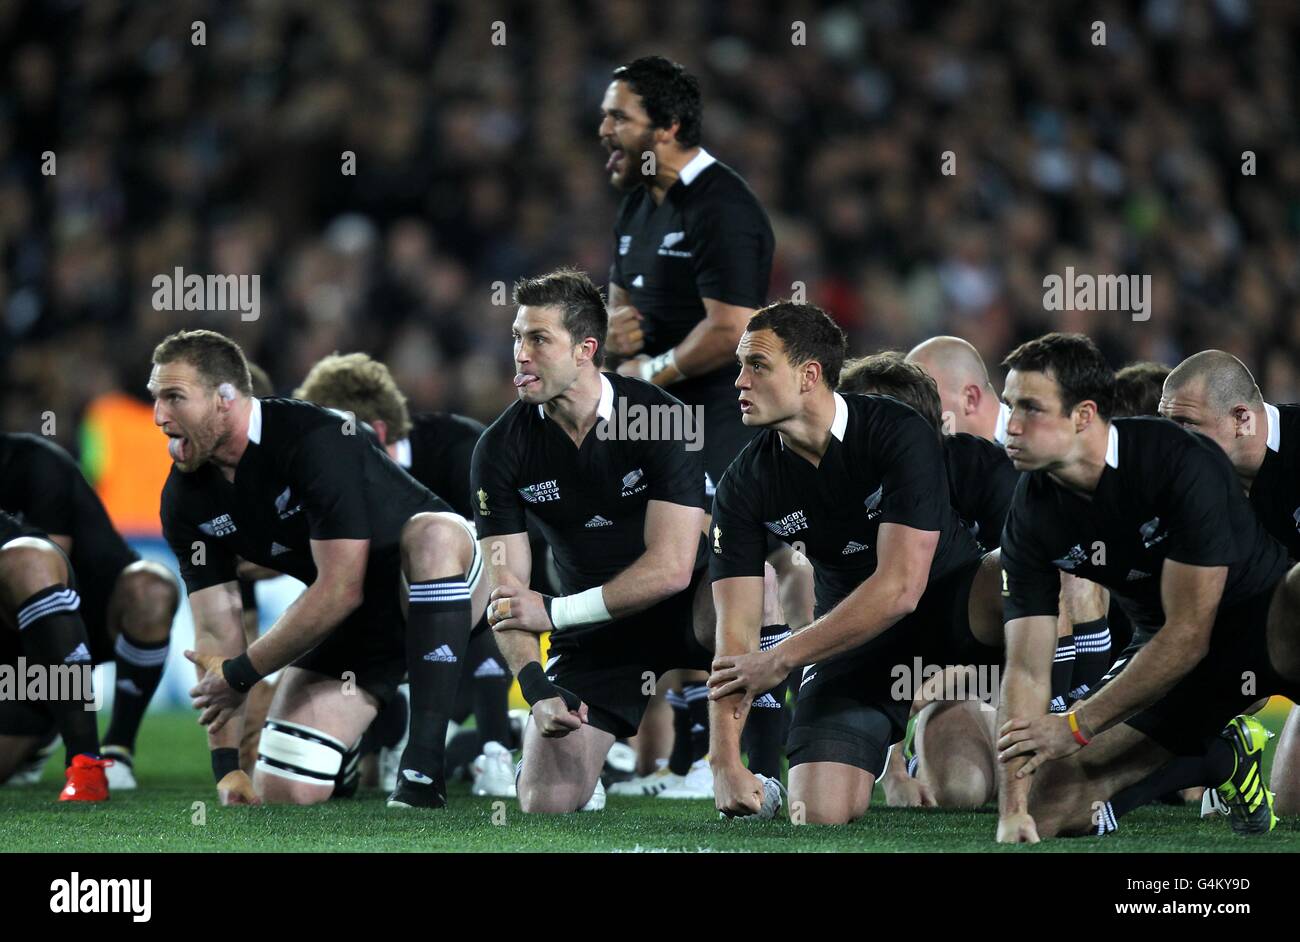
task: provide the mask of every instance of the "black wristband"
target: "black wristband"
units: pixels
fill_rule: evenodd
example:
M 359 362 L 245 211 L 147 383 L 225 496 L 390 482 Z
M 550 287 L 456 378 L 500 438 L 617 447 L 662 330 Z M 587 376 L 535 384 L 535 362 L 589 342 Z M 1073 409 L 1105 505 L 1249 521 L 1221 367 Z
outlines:
M 554 683 L 547 678 L 540 663 L 534 661 L 526 665 L 517 675 L 520 685 L 521 693 L 530 706 L 542 700 L 558 697 L 563 699 L 568 709 L 577 710 L 581 703 L 580 698 L 572 692 Z
M 245 693 L 262 677 L 253 666 L 247 652 L 222 662 L 222 670 L 223 676 L 230 687 L 238 692 Z
M 239 750 L 235 748 L 219 748 L 211 750 L 212 769 L 215 781 L 219 783 L 230 773 L 239 770 Z
M 553 627 L 555 631 L 554 620 L 552 613 L 552 607 L 555 600 L 555 596 L 539 593 L 543 601 L 548 620 L 550 621 Z

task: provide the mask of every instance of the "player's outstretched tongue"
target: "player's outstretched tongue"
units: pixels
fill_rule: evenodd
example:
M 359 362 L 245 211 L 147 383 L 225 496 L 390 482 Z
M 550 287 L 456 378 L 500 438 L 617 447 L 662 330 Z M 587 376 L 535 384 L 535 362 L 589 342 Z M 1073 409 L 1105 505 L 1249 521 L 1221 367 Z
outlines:
M 537 380 L 536 375 L 525 373 L 518 373 L 514 378 L 513 382 L 516 387 L 521 387 Z

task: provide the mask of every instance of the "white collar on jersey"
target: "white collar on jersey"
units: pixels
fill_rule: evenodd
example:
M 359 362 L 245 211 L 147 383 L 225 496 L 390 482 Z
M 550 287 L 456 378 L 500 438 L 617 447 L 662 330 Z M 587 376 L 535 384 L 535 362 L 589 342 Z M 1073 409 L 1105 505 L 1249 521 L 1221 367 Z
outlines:
M 1009 406 L 1004 402 L 999 401 L 999 411 L 994 432 L 994 439 L 996 443 L 1005 445 L 1007 437 L 1007 426 L 1011 411 Z
M 1264 407 L 1268 426 L 1267 437 L 1267 448 L 1275 453 L 1280 451 L 1280 413 L 1276 406 L 1265 402 Z
M 411 467 L 412 461 L 412 453 L 411 444 L 409 438 L 405 438 L 398 441 L 395 445 L 395 460 L 402 468 L 407 468 Z
M 1119 438 L 1117 428 L 1113 422 L 1109 425 L 1108 438 L 1108 442 L 1105 460 L 1106 464 L 1113 468 L 1118 469 L 1119 453 Z
M 249 417 L 248 430 L 248 440 L 253 443 L 260 444 L 262 435 L 262 414 L 260 400 L 252 396 L 251 401 L 252 404 Z
M 840 393 L 833 393 L 835 408 L 834 416 L 830 430 L 831 434 L 839 441 L 843 442 L 848 420 L 848 411 L 847 402 Z M 778 440 L 784 450 L 784 441 L 778 433 Z
M 604 372 L 598 374 L 600 378 L 602 386 L 601 394 L 597 406 L 597 414 L 599 419 L 610 421 L 613 415 L 613 407 L 614 391 L 612 385 Z M 537 406 L 539 414 L 543 419 L 547 418 L 543 403 Z
M 679 171 L 679 180 L 688 187 L 700 173 L 717 161 L 714 157 L 701 147 L 696 156 Z

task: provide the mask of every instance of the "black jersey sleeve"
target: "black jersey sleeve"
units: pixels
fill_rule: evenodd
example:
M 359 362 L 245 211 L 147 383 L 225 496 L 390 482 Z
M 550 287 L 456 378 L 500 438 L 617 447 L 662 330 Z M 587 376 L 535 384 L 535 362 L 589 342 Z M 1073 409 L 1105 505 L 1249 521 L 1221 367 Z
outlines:
M 1026 617 L 1041 616 L 1057 617 L 1059 609 L 1060 575 L 1034 533 L 1034 522 L 1041 524 L 1045 518 L 1030 507 L 1028 476 L 1023 476 L 1016 488 L 1001 537 L 1000 559 L 1002 571 L 1001 591 L 1004 622 Z
M 704 453 L 702 449 L 690 450 L 691 441 L 678 441 L 666 442 L 646 441 L 645 458 L 649 480 L 648 499 L 706 509 Z M 702 421 L 696 423 L 696 434 L 705 434 Z M 678 402 L 678 408 L 684 410 L 692 408 Z
M 744 198 L 705 198 L 686 215 L 687 237 L 692 248 L 692 262 L 699 296 L 746 308 L 759 308 L 765 304 L 770 278 L 773 247 L 770 226 L 758 202 L 746 193 Z
M 738 474 L 734 463 L 723 475 L 715 491 L 708 541 L 710 549 L 710 580 L 738 577 L 763 576 L 765 559 L 767 554 L 767 535 L 752 489 L 759 484 L 742 473 Z
M 506 439 L 502 425 L 495 423 L 486 430 L 475 445 L 471 465 L 471 482 L 476 530 L 480 538 L 526 532 L 527 527 L 524 504 L 517 490 L 518 452 Z
M 164 490 L 162 498 L 161 517 L 164 538 L 175 556 L 188 593 L 192 594 L 202 589 L 236 580 L 236 560 L 234 554 L 224 547 L 221 541 L 203 532 L 192 510 L 187 512 L 182 499 L 174 492 L 170 484 Z
M 1020 474 L 999 446 L 981 450 L 988 460 L 980 469 L 981 496 L 978 521 L 980 528 L 981 541 L 987 537 L 989 542 L 1000 539 Z
M 951 513 L 946 463 L 942 444 L 935 431 L 917 412 L 899 403 L 882 407 L 874 420 L 867 423 L 870 453 L 882 471 L 881 523 L 895 523 L 925 531 L 938 531 L 943 529 L 945 511 Z
M 1162 520 L 1168 527 L 1166 558 L 1185 564 L 1209 567 L 1230 565 L 1241 558 L 1227 501 L 1236 493 L 1240 493 L 1240 484 L 1230 463 L 1216 444 L 1199 437 L 1160 465 L 1167 473 L 1164 485 L 1157 490 Z
M 11 508 L 22 512 L 24 521 L 46 533 L 70 536 L 75 532 L 76 476 L 81 473 L 72 458 L 52 443 L 33 441 L 25 450 L 20 463 L 26 476 L 26 506 Z
M 372 446 L 363 434 L 346 434 L 343 426 L 329 424 L 311 431 L 302 439 L 291 460 L 289 471 L 291 487 L 300 494 L 308 521 L 310 540 L 371 539 L 372 531 L 366 497 L 365 449 Z

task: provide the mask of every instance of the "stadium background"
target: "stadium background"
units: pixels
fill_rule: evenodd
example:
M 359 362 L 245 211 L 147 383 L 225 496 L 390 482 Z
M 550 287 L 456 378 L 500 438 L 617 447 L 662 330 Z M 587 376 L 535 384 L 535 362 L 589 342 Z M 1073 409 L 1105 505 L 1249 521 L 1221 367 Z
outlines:
M 421 2 L 126 2 L 0 2 L 0 418 L 5 429 L 50 434 L 79 457 L 120 527 L 146 555 L 175 564 L 158 538 L 157 495 L 169 463 L 143 391 L 153 344 L 178 327 L 208 326 L 236 337 L 286 394 L 322 354 L 361 349 L 387 360 L 415 410 L 451 409 L 489 422 L 512 399 L 508 307 L 499 286 L 568 263 L 606 280 L 615 203 L 596 138 L 599 102 L 612 68 L 641 54 L 662 53 L 694 70 L 704 85 L 704 146 L 744 175 L 770 214 L 778 242 L 771 297 L 789 295 L 797 281 L 849 331 L 855 353 L 903 346 L 942 331 L 969 338 L 993 365 L 1017 342 L 1051 329 L 1081 330 L 1098 341 L 1116 366 L 1138 358 L 1172 363 L 1206 346 L 1231 350 L 1253 369 L 1270 401 L 1300 400 L 1300 153 L 1296 71 L 1300 4 L 1235 0 L 1146 0 L 1142 2 L 678 2 Z M 1044 311 L 1042 279 L 1069 266 L 1080 272 L 1150 274 L 1155 295 L 1149 322 L 1116 313 Z M 260 318 L 246 323 L 234 312 L 176 313 L 153 309 L 151 279 L 181 266 L 186 272 L 260 275 Z M 172 644 L 172 666 L 154 706 L 180 705 L 190 672 L 179 669 L 190 631 L 185 611 Z M 294 595 L 284 583 L 261 588 L 267 618 Z M 943 152 L 955 155 L 956 175 L 941 174 Z M 342 173 L 343 152 L 355 153 L 356 175 Z M 1105 46 L 1093 45 L 1095 21 L 1105 23 Z M 1255 155 L 1254 176 L 1242 172 L 1245 151 Z

